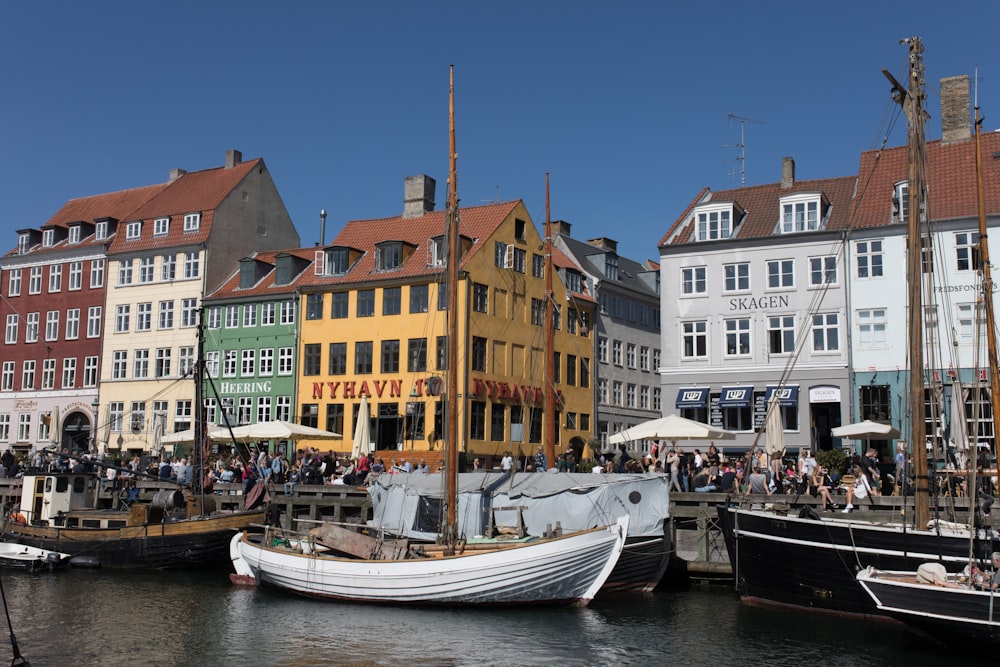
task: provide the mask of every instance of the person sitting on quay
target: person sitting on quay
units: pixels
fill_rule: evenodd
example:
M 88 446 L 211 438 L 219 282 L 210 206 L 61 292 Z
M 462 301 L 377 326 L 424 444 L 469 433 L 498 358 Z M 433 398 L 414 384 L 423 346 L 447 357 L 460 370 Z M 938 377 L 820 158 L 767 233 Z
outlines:
M 811 496 L 820 498 L 822 502 L 822 510 L 826 511 L 829 509 L 835 510 L 839 507 L 834 503 L 830 492 L 831 488 L 826 481 L 826 469 L 818 467 L 814 468 L 809 487 Z
M 874 493 L 867 476 L 862 473 L 861 467 L 855 464 L 852 468 L 852 473 L 854 477 L 853 483 L 846 484 L 846 504 L 843 513 L 849 513 L 854 509 L 853 502 L 853 498 L 863 499 Z
M 293 464 L 289 469 L 287 477 L 287 481 L 284 482 L 283 487 L 285 496 L 289 496 L 293 495 L 295 486 L 300 480 L 300 473 L 298 467 Z
M 737 481 L 737 474 L 734 468 L 728 465 L 723 467 L 723 471 L 719 481 L 717 490 L 725 493 L 738 492 Z
M 534 466 L 536 472 L 545 472 L 547 463 L 547 459 L 544 452 L 544 448 L 540 445 L 534 457 Z
M 747 492 L 751 494 L 756 494 L 773 495 L 769 487 L 767 475 L 762 471 L 759 465 L 755 465 L 752 472 L 747 479 Z
M 714 467 L 706 466 L 696 476 L 694 481 L 695 491 L 699 493 L 714 492 L 718 490 L 718 469 Z

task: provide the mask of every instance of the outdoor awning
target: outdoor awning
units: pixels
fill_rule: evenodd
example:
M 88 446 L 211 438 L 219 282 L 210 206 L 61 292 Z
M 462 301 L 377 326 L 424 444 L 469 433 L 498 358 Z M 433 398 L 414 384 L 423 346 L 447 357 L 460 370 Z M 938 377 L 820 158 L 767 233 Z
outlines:
M 733 408 L 750 407 L 752 398 L 753 386 L 731 386 L 721 388 L 719 404 L 719 408 Z
M 770 385 L 766 388 L 764 401 L 765 405 L 768 405 L 773 394 L 777 393 L 779 405 L 784 406 L 796 406 L 798 402 L 799 387 L 796 385 L 790 385 L 782 386 Z
M 707 388 L 679 388 L 676 400 L 676 408 L 680 409 L 687 408 L 702 408 L 706 405 L 709 389 Z

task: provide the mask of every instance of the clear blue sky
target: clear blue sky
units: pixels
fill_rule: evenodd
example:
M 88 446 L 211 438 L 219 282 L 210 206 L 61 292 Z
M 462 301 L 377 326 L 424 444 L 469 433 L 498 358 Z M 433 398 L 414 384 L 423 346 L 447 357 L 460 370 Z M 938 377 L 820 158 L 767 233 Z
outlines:
M 619 254 L 635 259 L 658 258 L 656 242 L 702 187 L 724 189 L 739 186 L 740 124 L 726 119 L 729 113 L 755 121 L 745 125 L 745 170 L 747 185 L 778 181 L 782 156 L 794 157 L 798 180 L 856 174 L 860 152 L 880 144 L 892 106 L 883 67 L 905 82 L 907 50 L 898 40 L 915 34 L 924 40 L 929 112 L 928 138 L 940 138 L 938 80 L 979 70 L 979 99 L 988 129 L 1000 129 L 1000 1 L 888 1 L 597 2 L 589 1 L 421 2 L 106 1 L 8 2 L 0 4 L 0 249 L 16 246 L 15 229 L 42 226 L 68 199 L 165 181 L 172 167 L 196 170 L 222 165 L 227 148 L 266 160 L 305 246 L 319 241 L 319 209 L 328 210 L 327 240 L 348 220 L 400 214 L 404 176 L 425 173 L 438 179 L 438 208 L 443 207 L 447 168 L 448 64 L 455 64 L 460 196 L 464 205 L 522 198 L 538 226 L 545 220 L 544 173 L 551 172 L 551 218 L 569 220 L 578 239 L 606 236 L 619 240 Z M 905 144 L 905 123 L 897 122 L 888 145 Z

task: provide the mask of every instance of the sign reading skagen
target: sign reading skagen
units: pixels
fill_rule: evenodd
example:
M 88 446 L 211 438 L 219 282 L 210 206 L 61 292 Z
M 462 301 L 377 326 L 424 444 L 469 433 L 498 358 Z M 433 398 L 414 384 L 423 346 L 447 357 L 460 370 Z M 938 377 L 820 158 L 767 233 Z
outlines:
M 730 299 L 730 311 L 787 308 L 789 304 L 789 300 L 787 295 L 772 295 L 774 296 L 752 297 L 743 297 Z
M 269 380 L 265 381 L 243 382 L 230 382 L 224 381 L 220 383 L 220 394 L 241 394 L 264 393 L 270 393 L 272 389 L 272 382 Z

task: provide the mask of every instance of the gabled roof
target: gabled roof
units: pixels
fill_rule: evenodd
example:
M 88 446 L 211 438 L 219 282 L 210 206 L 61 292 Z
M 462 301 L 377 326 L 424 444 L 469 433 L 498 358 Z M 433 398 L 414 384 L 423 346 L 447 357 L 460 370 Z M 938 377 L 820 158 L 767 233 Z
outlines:
M 238 264 L 235 270 L 220 287 L 206 297 L 206 301 L 221 299 L 229 300 L 236 299 L 251 299 L 264 296 L 283 296 L 294 293 L 305 278 L 314 274 L 312 265 L 317 248 L 313 247 L 257 252 L 252 255 L 253 260 L 271 265 L 270 269 L 252 288 L 240 289 L 240 269 Z M 278 255 L 288 254 L 304 260 L 305 268 L 292 278 L 288 284 L 275 284 Z
M 172 217 L 167 236 L 154 237 L 151 225 L 144 224 L 140 239 L 126 241 L 124 233 L 118 232 L 107 254 L 139 251 L 151 249 L 202 243 L 207 239 L 210 233 L 214 210 L 251 171 L 264 162 L 260 157 L 228 167 L 219 167 L 184 174 L 168 184 L 165 188 L 134 211 L 126 218 L 121 219 L 121 224 L 136 221 L 150 222 L 159 218 Z M 201 213 L 201 218 L 198 231 L 185 233 L 183 229 L 183 216 L 189 213 Z
M 333 285 L 385 280 L 392 281 L 414 277 L 440 275 L 443 267 L 427 265 L 427 240 L 445 235 L 446 211 L 427 212 L 420 216 L 405 218 L 401 216 L 348 222 L 326 247 L 348 247 L 363 251 L 363 256 L 343 276 L 311 275 L 303 280 L 303 285 Z M 459 268 L 464 267 L 496 230 L 522 202 L 512 201 L 460 209 L 460 235 L 474 242 L 471 248 L 465 252 Z M 375 271 L 375 248 L 378 243 L 391 240 L 410 244 L 415 247 L 397 271 Z
M 582 274 L 579 266 L 567 255 L 559 248 L 553 244 L 552 247 L 552 262 L 555 267 L 563 269 L 571 269 Z M 580 281 L 584 291 L 582 292 L 572 291 L 567 288 L 567 292 L 573 299 L 593 303 L 597 303 L 587 288 L 586 279 Z
M 590 243 L 582 241 L 562 233 L 558 236 L 582 271 L 592 275 L 601 276 L 600 281 L 620 285 L 625 289 L 652 296 L 656 295 L 655 290 L 638 278 L 639 274 L 651 271 L 644 264 L 614 253 L 618 259 L 618 280 L 610 280 L 604 277 L 604 262 L 607 251 Z

